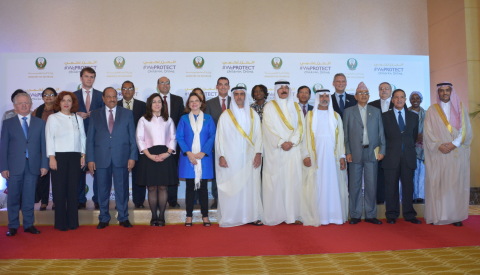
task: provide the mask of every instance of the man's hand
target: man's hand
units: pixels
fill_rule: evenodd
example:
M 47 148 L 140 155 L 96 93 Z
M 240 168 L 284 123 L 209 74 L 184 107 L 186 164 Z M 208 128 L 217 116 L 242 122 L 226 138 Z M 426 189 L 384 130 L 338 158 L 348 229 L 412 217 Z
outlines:
M 42 168 L 41 167 L 40 172 L 41 177 L 45 176 L 48 172 L 48 169 L 44 168 Z
M 416 142 L 418 143 L 422 143 L 423 141 L 423 133 L 419 133 L 417 136 L 417 138 Z
M 380 161 L 384 158 L 384 155 L 379 153 L 378 155 L 377 153 L 377 160 Z
M 128 162 L 127 167 L 129 172 L 134 168 L 135 164 L 135 160 L 129 159 Z
M 226 160 L 222 155 L 219 159 L 219 166 L 224 168 L 228 168 L 228 164 Z
M 96 168 L 95 162 L 88 162 L 88 168 L 92 176 L 93 175 L 94 175 Z
M 303 164 L 307 167 L 311 167 L 311 159 L 312 158 L 308 157 L 303 160 Z
M 346 161 L 350 163 L 352 162 L 352 155 L 351 154 L 347 154 L 346 157 Z
M 6 170 L 1 172 L 2 177 L 8 180 L 9 178 L 9 170 Z
M 80 164 L 82 170 L 85 166 L 85 158 L 83 155 L 80 159 Z
M 253 166 L 254 168 L 258 168 L 261 164 L 262 160 L 261 155 L 261 153 L 256 153 L 255 158 L 254 156 Z
M 78 112 L 75 114 L 79 115 L 82 119 L 85 119 L 89 117 L 89 113 L 82 112 Z
M 293 143 L 291 142 L 284 142 L 281 146 L 281 147 L 284 151 L 288 151 L 293 147 Z
M 346 168 L 346 162 L 345 158 L 341 158 L 340 161 L 340 168 L 341 170 L 345 170 Z

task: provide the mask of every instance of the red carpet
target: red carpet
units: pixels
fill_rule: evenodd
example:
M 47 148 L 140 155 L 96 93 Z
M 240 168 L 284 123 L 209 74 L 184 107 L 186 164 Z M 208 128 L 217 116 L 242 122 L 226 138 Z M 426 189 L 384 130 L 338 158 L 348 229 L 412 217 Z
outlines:
M 52 226 L 43 226 L 37 227 L 43 232 L 39 235 L 31 235 L 20 230 L 15 237 L 5 237 L 6 226 L 0 227 L 0 259 L 28 259 L 109 258 L 139 258 L 184 257 L 233 256 L 280 255 L 335 253 L 414 249 L 480 245 L 480 216 L 470 216 L 463 227 L 455 227 L 451 225 L 437 226 L 423 224 L 416 225 L 399 220 L 395 225 L 386 224 L 375 225 L 362 222 L 356 225 L 347 224 L 340 226 L 332 225 L 315 228 L 298 225 L 281 225 L 272 227 L 266 226 L 257 227 L 249 225 L 232 228 L 219 228 L 217 224 L 208 229 L 196 223 L 191 229 L 180 225 L 172 225 L 161 228 L 142 225 L 126 228 L 112 225 L 100 231 L 93 226 L 81 226 L 78 230 L 63 232 L 54 230 Z

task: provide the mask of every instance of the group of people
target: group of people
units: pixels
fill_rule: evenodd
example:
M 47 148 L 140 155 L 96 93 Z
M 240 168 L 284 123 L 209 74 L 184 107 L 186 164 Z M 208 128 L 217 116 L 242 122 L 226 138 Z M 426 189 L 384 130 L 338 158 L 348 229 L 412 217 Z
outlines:
M 412 202 L 425 199 L 425 219 L 427 223 L 461 225 L 468 215 L 469 173 L 469 149 L 472 133 L 468 116 L 451 83 L 440 83 L 437 88 L 437 102 L 426 111 L 420 107 L 422 95 L 419 91 L 410 93 L 411 108 L 406 108 L 406 92 L 400 89 L 392 90 L 389 82 L 379 84 L 380 99 L 369 103 L 369 90 L 363 82 L 359 83 L 354 96 L 344 92 L 348 81 L 343 73 L 336 74 L 333 79 L 334 93 L 326 89 L 316 90 L 314 106 L 308 104 L 312 92 L 308 86 L 301 86 L 295 95 L 288 81 L 276 81 L 274 88 L 274 100 L 267 102 L 268 90 L 264 85 L 255 85 L 251 92 L 252 104 L 244 86 L 231 87 L 227 77 L 217 79 L 218 96 L 207 101 L 201 88 L 196 88 L 189 94 L 185 106 L 182 98 L 170 93 L 170 81 L 166 76 L 157 80 L 157 92 L 148 97 L 146 103 L 134 98 L 135 88 L 131 81 L 125 81 L 121 88 L 123 98 L 117 102 L 117 91 L 111 87 L 104 88 L 103 92 L 93 89 L 96 73 L 92 68 L 84 68 L 79 75 L 83 87 L 74 93 L 47 88 L 42 94 L 45 103 L 30 114 L 32 102 L 28 94 L 18 89 L 12 96 L 14 110 L 5 113 L 0 142 L 0 172 L 8 182 L 8 236 L 14 236 L 19 226 L 19 210 L 23 215 L 24 231 L 35 234 L 41 233 L 33 225 L 33 202 L 41 200 L 41 211 L 48 202 L 39 195 L 35 199 L 35 190 L 43 194 L 51 173 L 53 200 L 55 207 L 55 228 L 64 231 L 78 228 L 78 209 L 85 208 L 85 178 L 87 170 L 93 175 L 94 203 L 100 211 L 98 229 L 106 228 L 111 220 L 109 208 L 112 177 L 119 224 L 124 227 L 133 227 L 128 218 L 129 173 L 132 172 L 132 197 L 136 208 L 143 208 L 146 189 L 152 216 L 150 226 L 164 226 L 166 206 L 178 207 L 177 196 L 179 177 L 186 180 L 186 226 L 192 226 L 194 202 L 198 194 L 203 225 L 211 226 L 208 214 L 208 180 L 212 181 L 213 208 L 218 208 L 218 222 L 221 227 L 244 225 L 275 225 L 285 222 L 316 226 L 329 224 L 360 223 L 363 216 L 368 223 L 383 224 L 377 217 L 377 203 L 385 202 L 387 223 L 395 224 L 400 215 L 400 200 L 404 220 L 420 225 Z

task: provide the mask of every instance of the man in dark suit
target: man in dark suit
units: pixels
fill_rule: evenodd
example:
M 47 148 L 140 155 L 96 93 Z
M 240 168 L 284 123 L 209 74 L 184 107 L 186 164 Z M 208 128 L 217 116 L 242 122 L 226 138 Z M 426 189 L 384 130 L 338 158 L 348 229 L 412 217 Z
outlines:
M 393 108 L 393 103 L 391 99 L 392 87 L 388 82 L 381 82 L 378 89 L 379 91 L 379 95 L 380 99 L 375 100 L 369 103 L 368 104 L 377 108 L 381 110 L 382 114 Z M 384 204 L 385 200 L 385 182 L 384 171 L 382 167 L 382 161 L 378 162 L 377 183 L 377 204 Z
M 380 110 L 372 106 L 367 105 L 369 97 L 369 90 L 362 81 L 357 88 L 355 97 L 358 102 L 357 106 L 345 109 L 343 124 L 344 128 L 346 159 L 348 163 L 349 191 L 349 200 L 350 224 L 356 224 L 361 221 L 362 214 L 365 210 L 365 221 L 374 224 L 383 224 L 377 218 L 376 197 L 377 169 L 378 165 L 377 161 L 382 160 L 385 154 L 385 140 L 382 120 Z M 364 190 L 362 198 L 362 178 L 364 185 Z
M 313 109 L 313 106 L 308 104 L 309 99 L 310 101 L 311 93 L 311 89 L 307 86 L 303 85 L 305 86 L 300 86 L 297 91 L 297 97 L 299 101 L 299 104 L 304 116 L 306 116 L 307 112 Z
M 167 102 L 167 106 L 169 115 L 177 127 L 181 116 L 183 115 L 185 109 L 182 97 L 175 95 L 170 93 L 171 84 L 169 79 L 164 76 L 157 79 L 157 89 L 164 101 Z M 169 206 L 173 208 L 177 208 L 180 206 L 177 201 L 178 197 L 178 188 L 179 182 L 175 184 L 168 187 L 168 199 L 167 199 Z M 179 154 L 173 154 L 177 164 L 178 160 Z M 177 144 L 177 146 L 177 152 L 181 152 Z
M 34 204 L 36 184 L 38 176 L 45 176 L 48 171 L 48 160 L 46 156 L 45 127 L 45 123 L 42 119 L 31 116 L 30 112 L 32 103 L 29 93 L 18 93 L 14 99 L 14 110 L 17 115 L 4 121 L 2 127 L 0 145 L 0 169 L 2 177 L 8 180 L 8 199 L 7 203 L 8 219 L 8 227 L 7 236 L 15 236 L 20 225 L 19 216 L 19 211 L 22 210 L 24 232 L 35 234 L 41 233 L 33 226 L 34 220 Z
M 85 133 L 88 134 L 89 119 L 91 111 L 98 109 L 104 106 L 101 92 L 92 88 L 96 77 L 96 73 L 94 69 L 90 67 L 84 67 L 80 73 L 80 78 L 82 85 L 81 89 L 74 92 L 74 93 L 77 98 L 79 106 L 79 110 L 76 114 L 84 119 L 84 123 Z M 78 190 L 78 195 L 79 209 L 85 209 L 87 200 L 85 191 L 86 185 L 86 171 L 82 171 L 79 181 Z M 93 195 L 92 199 L 95 205 L 95 209 L 99 209 L 97 194 L 97 185 L 95 175 L 93 181 Z
M 96 110 L 92 111 L 87 138 L 86 154 L 86 158 L 90 172 L 97 175 L 98 187 L 98 196 L 100 208 L 99 223 L 96 229 L 102 229 L 108 226 L 110 220 L 109 205 L 110 193 L 112 185 L 112 175 L 115 192 L 115 199 L 118 215 L 117 219 L 122 227 L 133 227 L 128 219 L 128 175 L 138 158 L 138 151 L 135 139 L 135 127 L 133 117 L 133 112 L 122 107 L 117 107 L 117 91 L 111 87 L 107 87 L 103 92 L 103 100 L 106 106 Z
M 334 77 L 332 85 L 335 87 L 335 92 L 332 96 L 332 104 L 335 112 L 337 112 L 343 119 L 343 114 L 345 109 L 350 107 L 356 105 L 357 103 L 356 97 L 352 95 L 346 93 L 345 90 L 347 83 L 346 76 L 342 73 L 337 73 Z
M 216 88 L 218 92 L 218 96 L 211 99 L 206 102 L 207 107 L 206 108 L 205 113 L 211 115 L 214 120 L 216 127 L 220 116 L 225 110 L 230 108 L 231 97 L 227 95 L 230 88 L 229 79 L 225 77 L 218 78 Z M 211 206 L 212 209 L 216 209 L 218 204 L 218 194 L 216 181 L 215 177 L 212 181 L 212 187 L 211 191 L 214 198 L 214 202 Z
M 393 92 L 392 100 L 394 108 L 382 114 L 386 144 L 387 144 L 385 157 L 382 164 L 385 172 L 386 206 L 386 213 L 387 223 L 394 224 L 400 213 L 399 196 L 399 180 L 401 180 L 402 196 L 402 210 L 404 219 L 409 222 L 416 224 L 421 224 L 420 220 L 416 219 L 416 212 L 413 207 L 413 182 L 414 172 L 416 168 L 416 157 L 415 144 L 418 132 L 418 115 L 404 108 L 406 100 L 406 95 L 403 90 L 398 89 Z
M 135 87 L 133 82 L 128 80 L 123 83 L 121 89 L 123 99 L 118 101 L 117 105 L 133 111 L 135 130 L 139 120 L 146 112 L 146 103 L 137 99 L 134 99 L 135 91 Z M 145 208 L 144 205 L 146 190 L 145 186 L 141 186 L 136 183 L 136 176 L 137 166 L 136 164 L 131 173 L 132 175 L 132 199 L 136 209 L 141 209 Z

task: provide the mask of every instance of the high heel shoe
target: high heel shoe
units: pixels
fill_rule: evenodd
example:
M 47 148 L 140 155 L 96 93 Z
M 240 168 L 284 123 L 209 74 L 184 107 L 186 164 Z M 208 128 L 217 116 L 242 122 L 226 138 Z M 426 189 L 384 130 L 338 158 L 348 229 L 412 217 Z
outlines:
M 157 220 L 153 219 L 151 219 L 150 224 L 150 226 L 157 226 Z
M 205 227 L 210 227 L 211 225 L 211 223 L 209 219 L 207 218 L 209 217 L 206 217 L 207 221 L 205 221 L 205 218 L 202 218 L 204 228 Z
M 187 217 L 185 222 L 185 226 L 188 227 L 189 227 L 193 226 L 193 222 L 192 224 L 193 218 L 192 217 Z M 188 220 L 190 218 L 190 222 L 187 222 L 187 218 Z

